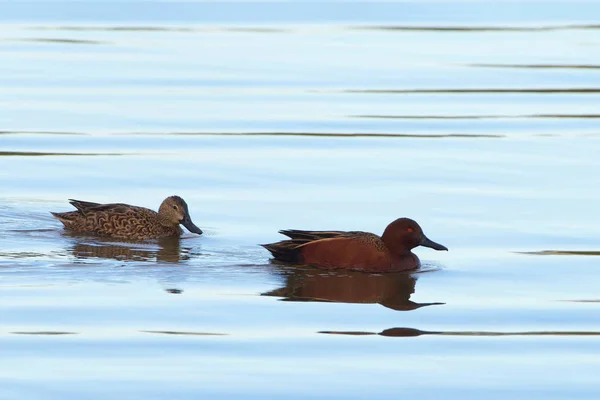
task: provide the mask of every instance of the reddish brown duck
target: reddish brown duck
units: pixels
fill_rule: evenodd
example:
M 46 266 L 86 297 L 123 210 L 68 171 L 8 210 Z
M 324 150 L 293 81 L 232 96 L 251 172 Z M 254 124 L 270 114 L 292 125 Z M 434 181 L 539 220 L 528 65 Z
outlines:
M 408 218 L 400 218 L 389 224 L 381 237 L 372 233 L 356 231 L 345 232 L 339 231 L 317 231 L 285 230 L 279 231 L 292 239 L 270 244 L 261 245 L 271 252 L 275 260 L 298 264 L 306 264 L 328 269 L 344 269 L 371 272 L 392 272 L 416 269 L 420 264 L 418 257 L 410 251 L 419 245 L 439 250 L 449 250 L 444 246 L 432 241 L 425 236 L 421 228 L 415 221 Z
M 195 225 L 191 220 L 186 202 L 180 196 L 170 196 L 163 201 L 158 212 L 142 207 L 119 203 L 109 204 L 102 204 L 76 200 L 68 200 L 78 211 L 55 213 L 51 213 L 62 222 L 67 230 L 78 233 L 89 233 L 109 237 L 134 240 L 141 240 L 181 235 L 182 231 L 179 224 L 183 225 L 192 233 L 202 234 L 202 230 Z

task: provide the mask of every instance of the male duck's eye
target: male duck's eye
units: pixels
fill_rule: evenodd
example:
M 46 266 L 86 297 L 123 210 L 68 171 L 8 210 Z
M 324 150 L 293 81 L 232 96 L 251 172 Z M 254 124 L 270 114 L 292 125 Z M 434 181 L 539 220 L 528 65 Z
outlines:
M 412 228 L 408 228 L 407 231 L 412 233 L 413 231 L 413 229 Z

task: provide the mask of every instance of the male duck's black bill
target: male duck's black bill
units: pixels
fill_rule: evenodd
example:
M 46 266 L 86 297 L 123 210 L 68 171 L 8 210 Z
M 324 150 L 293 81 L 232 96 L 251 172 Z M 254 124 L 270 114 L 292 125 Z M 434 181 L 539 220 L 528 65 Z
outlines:
M 444 246 L 431 240 L 424 236 L 423 235 L 423 239 L 421 243 L 421 246 L 428 247 L 437 250 L 441 250 L 448 251 L 448 249 Z
M 193 233 L 199 234 L 199 235 L 203 233 L 203 231 L 195 225 L 189 217 L 186 217 L 181 223 L 186 229 Z

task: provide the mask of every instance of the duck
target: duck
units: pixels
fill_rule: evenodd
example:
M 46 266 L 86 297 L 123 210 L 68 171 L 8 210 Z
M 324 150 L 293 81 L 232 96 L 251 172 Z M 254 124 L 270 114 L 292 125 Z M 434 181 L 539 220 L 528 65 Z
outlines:
M 260 245 L 268 250 L 276 261 L 292 264 L 301 264 L 329 270 L 339 269 L 377 273 L 406 271 L 417 269 L 420 265 L 419 259 L 411 250 L 418 246 L 428 247 L 439 251 L 448 251 L 447 247 L 428 239 L 417 222 L 409 218 L 399 218 L 388 225 L 381 236 L 372 233 L 359 231 L 326 231 L 284 230 L 278 231 L 291 239 L 269 244 Z
M 179 236 L 183 233 L 180 224 L 187 228 L 191 232 L 201 235 L 203 231 L 194 224 L 190 216 L 187 203 L 179 196 L 174 195 L 166 198 L 161 204 L 157 212 L 147 208 L 120 203 L 103 204 L 79 200 L 69 199 L 69 203 L 78 210 L 69 212 L 50 212 L 63 224 L 65 229 L 73 233 L 94 234 L 99 236 L 130 240 L 144 240 L 175 236 Z

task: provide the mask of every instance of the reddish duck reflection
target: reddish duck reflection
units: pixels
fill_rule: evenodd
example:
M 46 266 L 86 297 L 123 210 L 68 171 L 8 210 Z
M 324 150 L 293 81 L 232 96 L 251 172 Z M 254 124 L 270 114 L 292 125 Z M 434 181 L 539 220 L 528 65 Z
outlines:
M 325 271 L 313 268 L 298 268 L 286 276 L 286 286 L 261 294 L 267 296 L 283 297 L 285 301 L 311 301 L 353 303 L 375 303 L 394 310 L 403 311 L 413 310 L 421 307 L 445 304 L 440 302 L 418 303 L 410 300 L 411 295 L 415 292 L 417 278 L 408 273 L 368 274 L 350 271 Z

